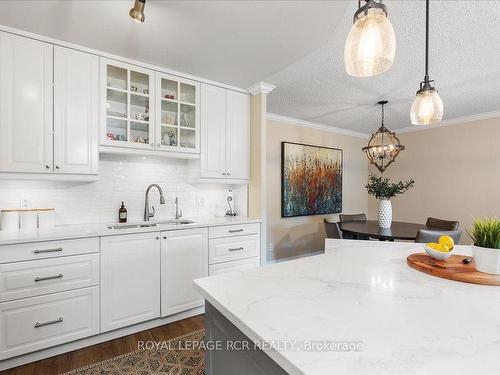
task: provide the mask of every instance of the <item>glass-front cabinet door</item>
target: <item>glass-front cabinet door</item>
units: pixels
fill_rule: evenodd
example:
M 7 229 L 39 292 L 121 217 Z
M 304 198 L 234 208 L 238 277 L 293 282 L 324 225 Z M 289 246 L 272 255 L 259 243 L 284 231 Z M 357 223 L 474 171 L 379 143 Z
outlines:
M 102 112 L 101 145 L 154 150 L 154 99 L 154 72 L 149 70 L 112 60 L 101 58 L 101 80 L 103 97 Z
M 199 153 L 199 121 L 198 117 L 199 97 L 199 82 L 192 81 L 169 75 L 158 73 L 156 75 L 157 108 L 156 149 L 163 151 L 171 151 L 187 153 Z

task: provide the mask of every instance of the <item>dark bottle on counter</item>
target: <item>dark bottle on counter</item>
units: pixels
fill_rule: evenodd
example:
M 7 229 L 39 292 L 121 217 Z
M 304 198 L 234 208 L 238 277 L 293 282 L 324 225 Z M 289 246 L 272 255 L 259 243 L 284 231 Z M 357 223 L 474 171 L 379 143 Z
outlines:
M 123 201 L 119 210 L 119 222 L 122 223 L 126 223 L 127 221 L 127 210 L 124 205 L 124 203 Z

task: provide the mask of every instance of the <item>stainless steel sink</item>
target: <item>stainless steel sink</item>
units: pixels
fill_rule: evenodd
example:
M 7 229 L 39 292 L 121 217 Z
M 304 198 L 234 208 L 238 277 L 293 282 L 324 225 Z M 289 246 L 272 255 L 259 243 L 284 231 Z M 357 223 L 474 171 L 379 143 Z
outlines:
M 143 228 L 154 227 L 158 225 L 157 223 L 151 223 L 149 224 L 123 224 L 113 225 L 106 227 L 109 229 L 114 229 L 112 230 L 119 229 L 124 229 Z
M 117 230 L 125 229 L 144 228 L 155 227 L 161 225 L 182 225 L 191 224 L 195 222 L 188 220 L 170 220 L 168 221 L 164 221 L 152 223 L 132 224 L 121 224 L 111 225 L 107 227 L 108 229 Z
M 195 222 L 188 220 L 170 220 L 168 221 L 163 221 L 158 223 L 158 224 L 165 225 L 181 225 L 192 224 Z

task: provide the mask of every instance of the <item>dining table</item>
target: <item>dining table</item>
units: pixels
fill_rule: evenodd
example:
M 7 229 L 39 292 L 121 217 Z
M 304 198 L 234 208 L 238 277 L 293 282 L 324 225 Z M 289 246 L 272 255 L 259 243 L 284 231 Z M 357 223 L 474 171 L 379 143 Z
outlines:
M 417 223 L 401 222 L 393 221 L 390 228 L 380 228 L 377 220 L 367 220 L 363 221 L 340 222 L 339 226 L 342 232 L 349 234 L 355 238 L 353 239 L 359 239 L 359 237 L 368 237 L 378 239 L 381 241 L 408 240 L 415 240 L 419 229 L 428 229 L 426 225 Z

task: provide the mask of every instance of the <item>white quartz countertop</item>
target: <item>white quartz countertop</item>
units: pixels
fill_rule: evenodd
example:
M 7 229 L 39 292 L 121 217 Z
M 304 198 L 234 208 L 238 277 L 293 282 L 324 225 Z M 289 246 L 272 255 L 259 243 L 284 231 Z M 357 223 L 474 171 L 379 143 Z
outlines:
M 500 374 L 500 287 L 476 285 L 447 280 L 431 276 L 412 269 L 405 262 L 409 254 L 424 251 L 421 244 L 390 242 L 341 240 L 327 240 L 326 254 L 196 280 L 195 287 L 206 299 L 253 341 L 267 344 L 266 353 L 288 373 L 313 375 L 356 374 Z M 361 351 L 335 351 L 323 345 L 323 350 L 309 350 L 313 341 L 320 344 L 352 342 L 361 343 Z M 455 254 L 471 255 L 469 246 L 456 246 Z M 296 343 L 293 348 L 285 343 Z
M 4 245 L 20 243 L 44 241 L 78 238 L 116 235 L 174 230 L 216 226 L 236 224 L 260 223 L 261 219 L 253 219 L 246 217 L 226 217 L 218 218 L 213 217 L 209 218 L 201 218 L 185 219 L 193 221 L 193 223 L 180 225 L 174 224 L 165 224 L 161 221 L 139 222 L 132 222 L 124 224 L 158 223 L 156 226 L 121 229 L 108 229 L 108 226 L 121 224 L 113 223 L 85 224 L 77 225 L 67 225 L 57 226 L 51 229 L 46 230 L 26 231 L 22 230 L 16 231 L 0 231 L 0 246 Z

